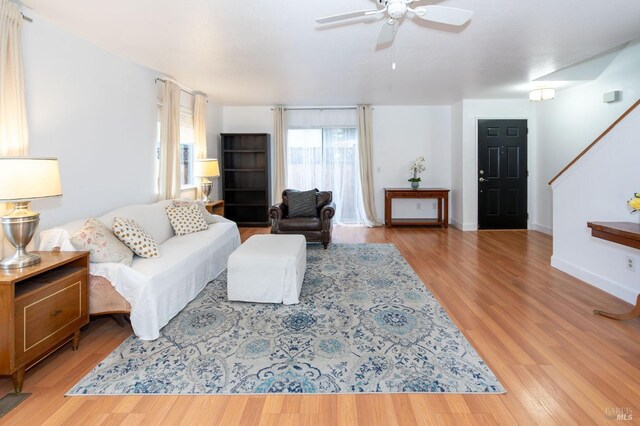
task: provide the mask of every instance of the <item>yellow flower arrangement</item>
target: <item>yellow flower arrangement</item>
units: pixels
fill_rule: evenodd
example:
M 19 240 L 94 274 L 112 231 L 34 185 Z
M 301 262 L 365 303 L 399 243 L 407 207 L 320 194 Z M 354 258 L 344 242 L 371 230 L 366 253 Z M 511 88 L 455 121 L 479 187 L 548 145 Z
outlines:
M 632 209 L 632 213 L 633 212 L 640 210 L 640 193 L 634 193 L 634 198 L 633 198 L 627 202 L 628 206 Z

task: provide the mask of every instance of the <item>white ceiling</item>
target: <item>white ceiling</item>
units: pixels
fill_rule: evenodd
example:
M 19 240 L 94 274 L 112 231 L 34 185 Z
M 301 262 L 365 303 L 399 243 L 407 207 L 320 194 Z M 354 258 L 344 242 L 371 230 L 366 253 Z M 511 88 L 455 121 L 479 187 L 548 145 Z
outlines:
M 383 105 L 450 104 L 464 98 L 526 98 L 530 81 L 598 54 L 640 36 L 640 0 L 509 0 L 475 1 L 470 0 L 420 1 L 414 5 L 438 4 L 472 10 L 474 15 L 470 23 L 461 29 L 404 18 L 392 47 L 376 51 L 375 44 L 383 20 L 360 19 L 351 23 L 323 27 L 315 23 L 315 18 L 356 10 L 375 8 L 374 0 L 73 0 L 25 0 L 34 13 L 110 52 L 170 76 L 188 86 L 206 93 L 214 100 L 225 105 L 350 105 L 364 103 Z M 398 64 L 396 70 L 391 69 L 392 60 Z

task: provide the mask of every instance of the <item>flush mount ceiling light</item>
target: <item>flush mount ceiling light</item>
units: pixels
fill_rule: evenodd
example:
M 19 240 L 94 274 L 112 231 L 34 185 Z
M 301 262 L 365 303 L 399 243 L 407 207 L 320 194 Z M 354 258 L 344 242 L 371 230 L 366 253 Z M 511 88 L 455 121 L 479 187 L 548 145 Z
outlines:
M 555 89 L 551 88 L 542 88 L 540 89 L 534 89 L 529 92 L 529 99 L 532 101 L 543 101 L 547 100 L 554 99 L 555 95 Z

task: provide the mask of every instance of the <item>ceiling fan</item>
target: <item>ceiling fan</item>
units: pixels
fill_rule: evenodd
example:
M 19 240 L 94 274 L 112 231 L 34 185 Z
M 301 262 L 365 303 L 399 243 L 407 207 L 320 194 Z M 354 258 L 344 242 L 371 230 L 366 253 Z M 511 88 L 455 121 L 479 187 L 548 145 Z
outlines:
M 377 17 L 386 16 L 387 18 L 381 30 L 378 40 L 378 45 L 385 45 L 393 42 L 400 21 L 405 15 L 414 16 L 424 20 L 439 23 L 456 26 L 462 26 L 471 19 L 473 12 L 468 10 L 443 6 L 433 5 L 421 6 L 414 8 L 409 7 L 413 2 L 418 0 L 375 0 L 382 8 L 355 11 L 316 19 L 316 23 L 327 24 L 360 17 L 369 16 Z

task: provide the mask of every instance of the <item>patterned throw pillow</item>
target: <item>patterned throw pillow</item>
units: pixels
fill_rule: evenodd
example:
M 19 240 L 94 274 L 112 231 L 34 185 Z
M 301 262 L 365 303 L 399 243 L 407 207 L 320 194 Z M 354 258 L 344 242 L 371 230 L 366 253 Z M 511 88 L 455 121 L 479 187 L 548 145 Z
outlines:
M 166 211 L 170 222 L 177 236 L 187 235 L 188 234 L 201 231 L 208 229 L 208 224 L 204 218 L 200 207 L 196 204 L 191 204 L 191 205 L 179 207 L 166 206 Z
M 199 200 L 191 200 L 181 199 L 179 200 L 173 200 L 173 207 L 183 207 L 193 205 L 198 205 L 200 208 L 202 213 L 205 220 L 208 224 L 213 224 L 218 222 L 214 215 L 210 214 L 203 201 Z
M 317 217 L 318 215 L 316 205 L 316 197 L 317 191 L 314 189 L 307 191 L 290 191 L 287 193 L 288 199 L 288 217 Z
M 111 230 L 106 225 L 96 218 L 89 218 L 80 230 L 71 237 L 70 242 L 76 250 L 86 251 L 90 251 L 90 261 L 94 263 L 121 263 L 130 266 L 133 258 L 133 252 L 115 236 Z
M 113 230 L 116 237 L 129 247 L 135 254 L 141 257 L 148 258 L 159 257 L 159 253 L 157 244 L 153 237 L 149 234 L 137 223 L 134 220 L 115 216 L 113 224 Z

